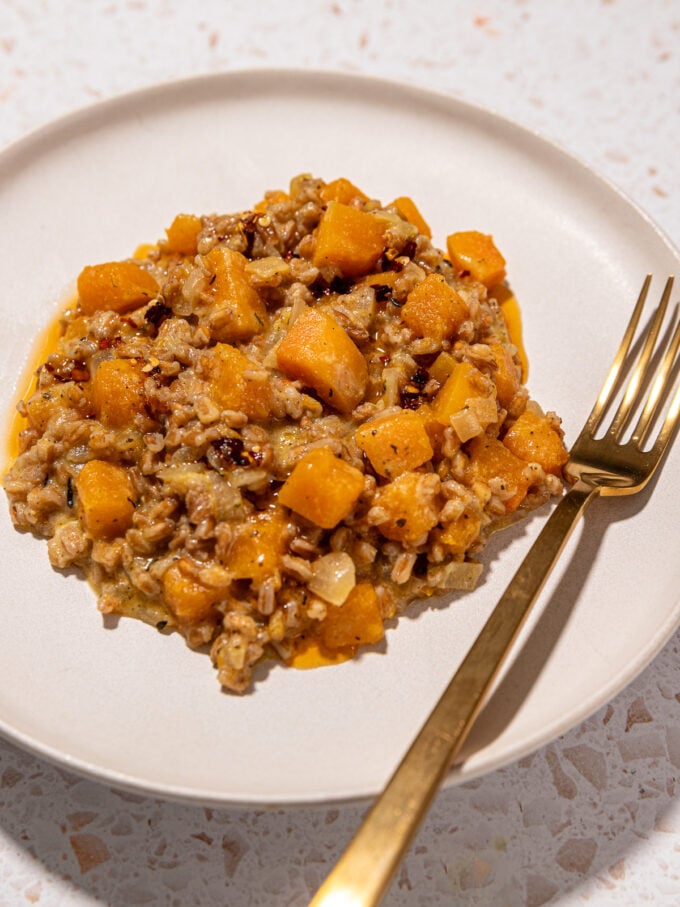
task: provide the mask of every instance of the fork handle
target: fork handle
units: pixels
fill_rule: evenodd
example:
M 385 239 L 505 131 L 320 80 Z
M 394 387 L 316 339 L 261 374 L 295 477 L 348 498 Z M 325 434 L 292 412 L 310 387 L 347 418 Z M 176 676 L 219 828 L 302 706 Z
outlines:
M 451 681 L 390 780 L 338 862 L 310 903 L 310 907 L 374 907 L 381 901 L 400 862 L 438 790 L 451 763 L 463 744 L 486 696 L 546 579 L 586 505 L 600 490 L 579 480 L 560 501 L 534 543 Z

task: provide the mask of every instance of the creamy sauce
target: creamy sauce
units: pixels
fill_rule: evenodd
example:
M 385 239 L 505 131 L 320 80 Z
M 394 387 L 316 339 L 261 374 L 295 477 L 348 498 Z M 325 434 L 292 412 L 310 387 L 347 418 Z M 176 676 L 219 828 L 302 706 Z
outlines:
M 16 397 L 6 442 L 6 453 L 7 465 L 11 464 L 19 454 L 19 434 L 26 426 L 26 419 L 15 409 L 20 400 L 27 400 L 35 391 L 37 384 L 37 369 L 55 349 L 62 333 L 62 318 L 64 311 L 76 303 L 72 299 L 41 332 L 38 336 L 33 348 L 25 370 L 18 384 L 19 392 Z
M 522 368 L 522 383 L 526 382 L 529 368 L 528 357 L 523 343 L 521 310 L 519 304 L 513 294 L 505 302 L 500 305 L 506 321 L 511 342 L 516 346 L 518 353 Z
M 62 318 L 65 312 L 77 304 L 77 296 L 69 300 L 56 315 L 52 322 L 47 325 L 39 335 L 34 345 L 24 373 L 18 383 L 19 392 L 15 399 L 9 426 L 9 431 L 6 437 L 6 469 L 16 459 L 20 452 L 19 443 L 19 434 L 26 426 L 26 419 L 15 409 L 19 401 L 29 399 L 35 391 L 37 384 L 37 371 L 39 367 L 55 349 L 62 334 Z M 153 244 L 142 244 L 137 247 L 133 255 L 134 259 L 145 259 L 150 251 L 157 247 Z
M 62 333 L 62 318 L 64 311 L 77 304 L 74 298 L 57 315 L 38 336 L 24 374 L 19 384 L 21 391 L 16 398 L 16 403 L 29 398 L 35 391 L 37 384 L 37 369 L 55 349 Z M 299 641 L 292 655 L 286 660 L 286 664 L 296 669 L 305 670 L 336 665 L 353 659 L 357 651 L 356 647 L 346 647 L 336 650 L 329 650 L 316 639 L 310 637 Z M 522 367 L 522 382 L 526 380 L 528 372 L 528 358 L 523 344 L 521 310 L 515 296 L 503 286 L 503 292 L 496 293 L 506 321 L 510 340 L 517 348 Z M 15 409 L 10 423 L 6 451 L 9 466 L 19 454 L 19 434 L 26 426 L 26 419 Z M 134 258 L 145 258 L 154 245 L 146 244 L 138 247 L 134 254 Z
M 75 298 L 69 302 L 43 330 L 36 340 L 24 373 L 18 385 L 20 391 L 16 397 L 16 402 L 29 399 L 35 391 L 37 384 L 37 370 L 55 349 L 62 335 L 63 330 L 62 317 L 65 311 L 76 304 Z M 293 654 L 286 662 L 289 666 L 299 669 L 308 669 L 339 664 L 352 659 L 356 653 L 356 647 L 347 647 L 337 650 L 330 650 L 322 646 L 320 642 L 312 638 L 307 638 L 299 642 Z M 6 438 L 6 469 L 10 466 L 20 453 L 19 435 L 26 426 L 26 418 L 16 410 L 15 405 Z M 144 257 L 141 251 L 152 247 L 147 246 L 138 248 L 135 257 Z
M 336 650 L 330 650 L 326 648 L 317 640 L 313 638 L 306 638 L 297 644 L 295 651 L 290 658 L 286 660 L 286 664 L 297 669 L 309 669 L 338 664 L 353 659 L 357 651 L 356 647 L 346 647 Z

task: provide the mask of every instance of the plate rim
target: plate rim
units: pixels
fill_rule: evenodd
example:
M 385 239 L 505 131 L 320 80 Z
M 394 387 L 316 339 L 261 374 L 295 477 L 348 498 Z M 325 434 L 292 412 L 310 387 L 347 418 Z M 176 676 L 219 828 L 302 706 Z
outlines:
M 85 132 L 110 110 L 122 115 L 141 103 L 168 101 L 177 93 L 197 93 L 205 97 L 206 85 L 217 94 L 221 90 L 233 97 L 233 83 L 244 79 L 259 89 L 284 84 L 287 91 L 303 80 L 312 79 L 327 90 L 343 82 L 345 92 L 348 85 L 370 84 L 384 92 L 396 90 L 437 105 L 449 117 L 471 116 L 475 121 L 511 129 L 514 135 L 527 137 L 571 165 L 616 196 L 649 226 L 680 266 L 680 252 L 670 237 L 635 200 L 589 163 L 551 138 L 491 108 L 456 95 L 393 79 L 369 74 L 307 68 L 257 67 L 216 72 L 165 80 L 123 92 L 75 108 L 50 121 L 40 124 L 0 149 L 0 180 L 4 179 L 6 169 L 19 165 L 22 157 L 46 150 L 43 146 L 56 136 L 66 136 L 82 128 Z M 139 794 L 187 803 L 235 807 L 264 806 L 312 806 L 365 801 L 376 793 L 326 795 L 317 793 L 295 798 L 245 794 L 241 797 L 217 795 L 212 798 L 196 788 L 179 785 L 155 784 L 120 771 L 104 769 L 85 759 L 73 757 L 22 732 L 9 728 L 6 721 L 0 716 L 0 734 L 11 743 L 60 767 L 95 781 Z M 449 772 L 443 786 L 450 787 L 493 772 L 535 751 L 585 720 L 629 685 L 655 658 L 680 624 L 680 594 L 672 613 L 648 643 L 642 656 L 629 664 L 628 670 L 589 698 L 579 718 L 552 722 L 549 731 L 537 732 L 529 739 L 466 774 L 464 765 Z

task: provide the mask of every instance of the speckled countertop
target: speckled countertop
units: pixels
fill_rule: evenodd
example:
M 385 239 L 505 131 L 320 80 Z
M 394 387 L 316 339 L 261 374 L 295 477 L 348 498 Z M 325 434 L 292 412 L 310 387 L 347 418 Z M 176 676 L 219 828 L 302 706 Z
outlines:
M 538 0 L 327 2 L 174 2 L 170 0 L 4 0 L 0 5 L 0 147 L 76 107 L 170 78 L 244 68 L 295 66 L 374 74 L 448 92 L 493 109 L 559 142 L 613 181 L 649 213 L 676 244 L 680 244 L 680 8 L 675 0 Z M 680 809 L 676 789 L 680 767 L 680 636 L 676 636 L 643 674 L 607 706 L 559 740 L 518 763 L 439 796 L 386 900 L 387 905 L 498 905 L 511 907 L 680 904 Z M 0 740 L 0 905 L 79 905 L 304 905 L 333 863 L 363 813 L 363 807 L 215 810 L 158 801 L 115 791 L 57 769 Z

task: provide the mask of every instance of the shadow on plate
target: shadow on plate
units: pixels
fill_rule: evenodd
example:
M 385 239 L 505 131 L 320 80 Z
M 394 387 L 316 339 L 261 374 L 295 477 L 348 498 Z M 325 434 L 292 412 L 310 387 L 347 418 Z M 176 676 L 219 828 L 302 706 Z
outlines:
M 553 594 L 543 607 L 537 622 L 522 646 L 511 654 L 512 661 L 501 682 L 482 709 L 455 764 L 459 766 L 469 757 L 492 743 L 509 726 L 544 669 L 578 602 L 585 583 L 592 569 L 601 541 L 612 523 L 632 519 L 646 506 L 660 475 L 658 472 L 646 489 L 638 495 L 626 498 L 612 498 L 603 502 L 595 500 L 584 514 L 582 532 L 567 564 L 561 564 L 562 576 Z

